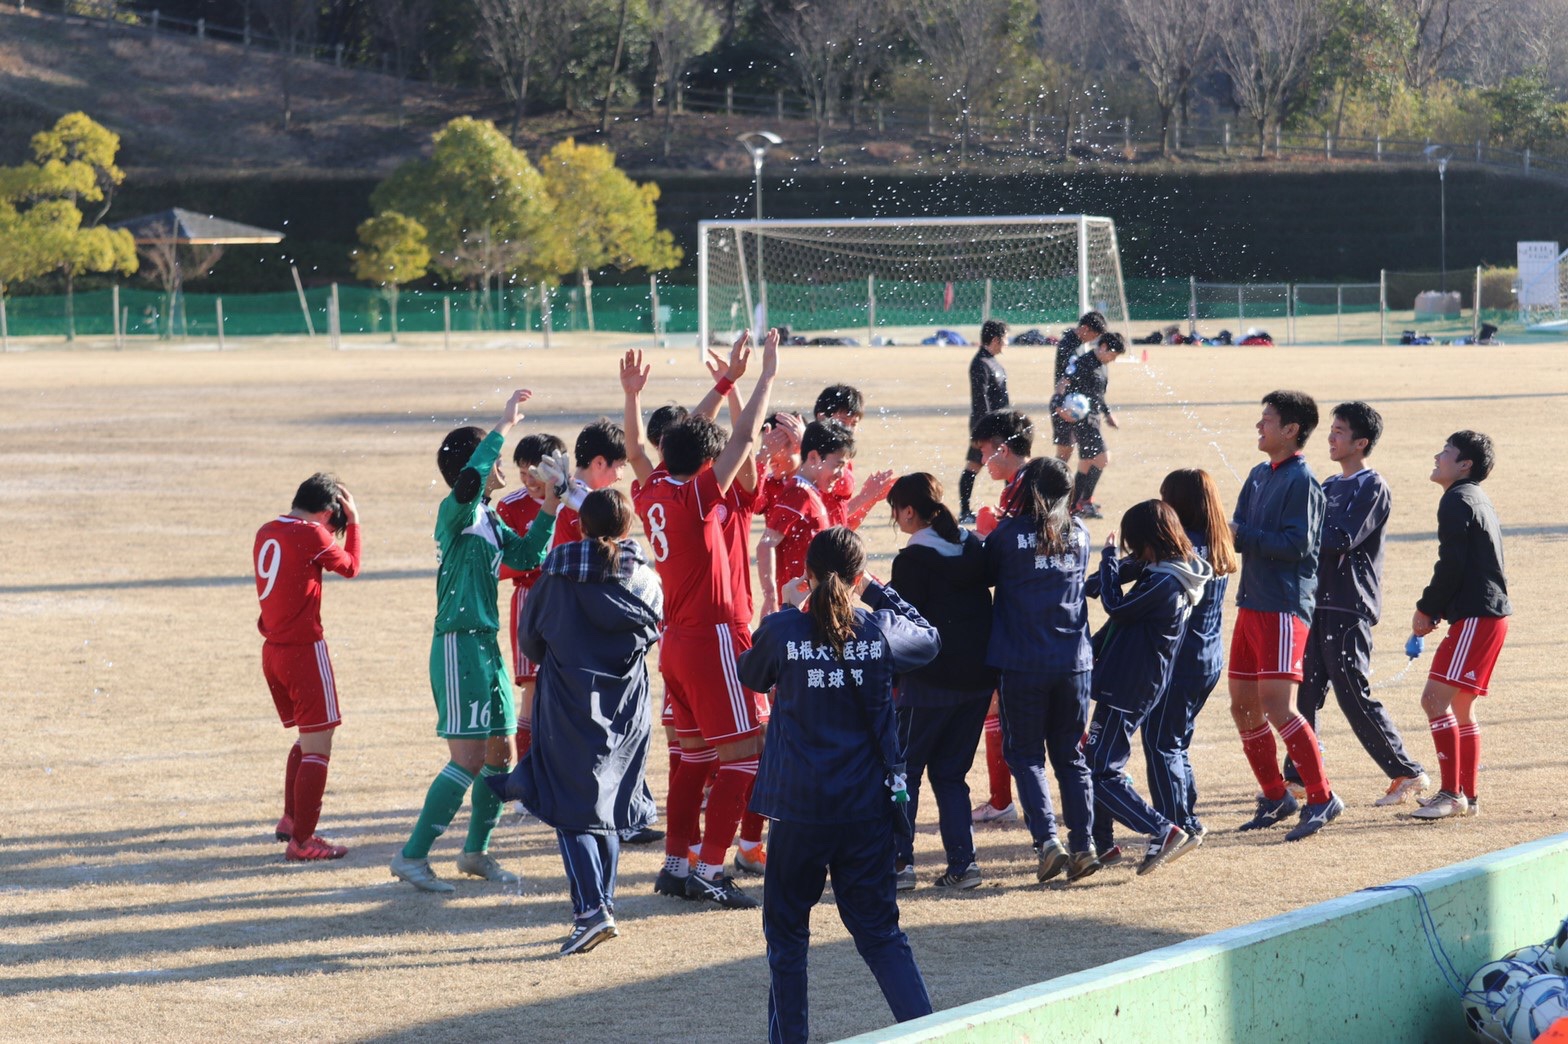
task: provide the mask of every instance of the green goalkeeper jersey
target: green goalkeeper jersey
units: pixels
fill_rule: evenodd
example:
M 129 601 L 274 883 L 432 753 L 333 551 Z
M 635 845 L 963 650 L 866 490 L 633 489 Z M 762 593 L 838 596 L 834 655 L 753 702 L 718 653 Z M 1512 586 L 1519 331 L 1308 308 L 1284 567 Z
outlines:
M 496 512 L 485 500 L 483 492 L 469 503 L 459 502 L 454 490 L 440 504 L 434 535 L 438 548 L 439 565 L 435 633 L 499 631 L 498 588 L 499 565 L 522 571 L 540 567 L 550 548 L 555 524 L 554 515 L 539 514 L 525 535 L 519 535 L 499 518 Z M 505 437 L 491 431 L 475 450 L 465 468 L 477 471 L 481 477 L 481 491 L 501 451 Z

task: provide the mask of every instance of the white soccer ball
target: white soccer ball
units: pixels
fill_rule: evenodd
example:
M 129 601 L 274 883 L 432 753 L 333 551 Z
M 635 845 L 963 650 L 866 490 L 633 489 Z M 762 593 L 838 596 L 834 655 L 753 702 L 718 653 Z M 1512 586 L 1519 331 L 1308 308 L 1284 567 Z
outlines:
M 1551 943 L 1545 943 L 1524 946 L 1511 951 L 1504 955 L 1502 959 L 1516 961 L 1534 966 L 1544 972 L 1553 971 L 1554 950 Z
M 1471 977 L 1461 998 L 1461 1003 L 1467 1027 L 1476 1039 L 1482 1041 L 1499 1041 L 1508 1039 L 1501 1023 L 1501 1013 L 1526 982 L 1540 975 L 1540 969 L 1530 964 L 1505 958 L 1488 962 L 1480 966 Z
M 1088 414 L 1090 409 L 1090 402 L 1084 394 L 1074 392 L 1065 396 L 1060 405 L 1059 409 L 1066 419 L 1075 422 L 1083 420 Z
M 1568 978 L 1557 974 L 1541 974 L 1530 979 L 1517 990 L 1499 1013 L 1498 1018 L 1509 1040 L 1515 1044 L 1530 1044 L 1561 1019 L 1568 1018 Z

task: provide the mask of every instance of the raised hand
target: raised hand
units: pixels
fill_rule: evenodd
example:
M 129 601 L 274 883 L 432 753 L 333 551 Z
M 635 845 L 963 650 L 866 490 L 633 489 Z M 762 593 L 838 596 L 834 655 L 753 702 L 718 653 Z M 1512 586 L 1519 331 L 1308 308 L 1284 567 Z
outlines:
M 810 593 L 810 585 L 805 576 L 800 576 L 786 582 L 783 587 L 782 594 L 785 601 L 791 606 L 798 609 L 805 603 Z
M 651 372 L 651 364 L 645 363 L 642 351 L 638 348 L 626 352 L 620 361 L 619 378 L 624 392 L 628 394 L 640 394 L 646 386 Z
M 533 393 L 528 389 L 517 389 L 512 393 L 505 406 L 501 423 L 508 429 L 520 421 L 524 417 L 520 407 L 531 398 Z
M 895 473 L 890 469 L 874 472 L 866 481 L 862 490 L 869 490 L 876 499 L 884 498 L 895 483 Z
M 744 375 L 752 353 L 752 343 L 749 331 L 742 331 L 732 347 L 725 376 L 734 382 Z
M 776 375 L 778 362 L 778 351 L 780 340 L 780 336 L 777 328 L 770 328 L 764 338 L 763 347 L 763 359 L 764 373 L 767 377 Z
M 340 486 L 338 500 L 343 512 L 346 523 L 355 524 L 359 521 L 356 503 L 352 495 L 347 489 Z

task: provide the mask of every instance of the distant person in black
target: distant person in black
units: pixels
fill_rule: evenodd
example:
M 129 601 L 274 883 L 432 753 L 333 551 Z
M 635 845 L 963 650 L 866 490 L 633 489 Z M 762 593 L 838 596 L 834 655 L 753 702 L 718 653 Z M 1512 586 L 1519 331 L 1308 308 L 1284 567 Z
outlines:
M 1000 320 L 987 320 L 981 327 L 980 346 L 970 364 L 971 411 L 970 430 L 985 415 L 995 410 L 1007 409 L 1010 405 L 1006 372 L 998 357 L 1006 345 L 1008 326 Z M 971 442 L 966 458 L 966 465 L 959 482 L 960 504 L 960 522 L 972 525 L 975 521 L 971 508 L 971 498 L 976 477 L 982 466 L 981 452 Z
M 1057 345 L 1052 382 L 1053 400 L 1051 404 L 1053 444 L 1057 447 L 1058 459 L 1070 460 L 1073 443 L 1072 432 L 1073 424 L 1055 415 L 1055 390 L 1066 376 L 1068 365 L 1079 355 L 1094 349 L 1099 339 L 1108 330 L 1104 315 L 1096 310 L 1084 314 L 1073 328 L 1066 331 Z
M 1057 456 L 1064 461 L 1070 456 L 1073 444 L 1077 445 L 1079 461 L 1071 503 L 1073 513 L 1090 518 L 1102 518 L 1103 514 L 1092 498 L 1099 479 L 1109 464 L 1109 456 L 1100 427 L 1100 416 L 1113 428 L 1120 427 L 1106 400 L 1108 381 L 1107 367 L 1126 351 L 1125 342 L 1119 334 L 1109 332 L 1102 335 L 1092 351 L 1080 353 L 1069 362 L 1064 376 L 1058 384 L 1053 402 L 1053 418 L 1068 422 L 1069 440 L 1065 445 L 1058 443 Z M 1062 399 L 1074 393 L 1083 395 L 1090 403 L 1087 415 L 1074 422 L 1061 407 Z

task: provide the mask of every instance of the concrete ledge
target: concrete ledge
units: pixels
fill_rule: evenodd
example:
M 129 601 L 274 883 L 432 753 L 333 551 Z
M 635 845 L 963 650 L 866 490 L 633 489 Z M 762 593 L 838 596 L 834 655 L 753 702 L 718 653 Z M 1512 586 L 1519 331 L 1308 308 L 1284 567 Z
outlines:
M 1366 890 L 1290 913 L 1174 945 L 852 1038 L 856 1042 L 1161 1042 L 1272 1042 L 1301 1041 L 1378 1044 L 1468 1040 L 1455 995 L 1444 981 L 1423 927 L 1418 896 L 1403 887 L 1392 890 Z M 1462 977 L 1504 951 L 1545 938 L 1568 911 L 1568 837 L 1565 833 L 1395 882 L 1423 892 L 1439 931 L 1438 939 Z

